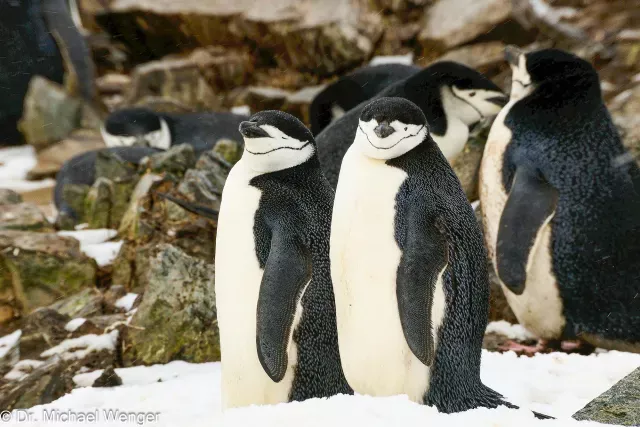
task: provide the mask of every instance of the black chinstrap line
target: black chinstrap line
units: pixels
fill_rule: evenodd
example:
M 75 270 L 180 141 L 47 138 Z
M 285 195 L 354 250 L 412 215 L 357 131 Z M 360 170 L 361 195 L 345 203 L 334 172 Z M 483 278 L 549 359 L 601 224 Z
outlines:
M 378 147 L 373 144 L 369 138 L 368 135 L 361 126 L 359 123 L 358 127 L 363 133 L 366 137 L 371 146 L 372 146 L 377 149 L 384 150 L 388 150 L 395 147 L 396 146 L 405 139 L 412 137 L 417 136 L 420 132 L 425 126 L 426 125 L 422 125 L 420 129 L 418 130 L 416 134 L 407 135 L 407 136 L 402 138 L 395 144 L 389 147 Z
M 308 141 L 302 146 L 298 148 L 294 147 L 286 146 L 275 148 L 266 152 L 256 153 L 258 152 L 253 152 L 246 148 L 246 143 L 245 146 L 245 150 L 251 154 L 258 155 L 262 155 L 269 154 L 269 153 L 283 149 L 286 149 L 299 151 L 311 144 L 311 141 Z

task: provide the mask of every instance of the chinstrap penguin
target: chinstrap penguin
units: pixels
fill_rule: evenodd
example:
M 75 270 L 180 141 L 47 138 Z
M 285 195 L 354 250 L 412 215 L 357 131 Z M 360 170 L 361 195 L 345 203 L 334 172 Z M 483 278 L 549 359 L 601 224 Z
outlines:
M 197 155 L 212 148 L 219 139 L 226 138 L 241 142 L 242 138 L 237 128 L 243 120 L 247 120 L 248 116 L 225 112 L 194 113 L 174 114 L 156 112 L 146 108 L 137 107 L 121 109 L 110 114 L 103 125 L 101 132 L 104 142 L 109 147 L 141 145 L 165 150 L 173 146 L 187 143 L 193 146 Z
M 18 128 L 18 123 L 22 115 L 24 99 L 32 76 L 39 75 L 59 84 L 63 83 L 64 73 L 63 54 L 67 56 L 77 78 L 80 95 L 91 101 L 95 95 L 94 84 L 94 70 L 89 49 L 83 37 L 74 24 L 65 0 L 0 0 L 0 15 L 2 19 L 0 26 L 0 37 L 2 41 L 0 71 L 0 86 L 3 90 L 3 95 L 0 101 L 0 144 L 17 144 L 24 140 Z
M 489 290 L 485 251 L 480 230 L 457 177 L 429 133 L 427 121 L 420 108 L 404 98 L 378 98 L 362 109 L 354 142 L 344 157 L 334 203 L 330 245 L 331 273 L 335 296 L 340 353 L 346 378 L 356 393 L 378 396 L 406 394 L 415 402 L 435 406 L 443 413 L 459 412 L 478 407 L 514 406 L 503 400 L 500 394 L 485 386 L 480 379 L 481 346 L 488 316 Z
M 242 157 L 233 167 L 225 183 L 218 220 L 216 247 L 216 301 L 222 357 L 222 391 L 224 408 L 305 400 L 311 398 L 353 393 L 344 377 L 339 356 L 333 289 L 330 278 L 329 243 L 333 191 L 321 172 L 312 133 L 297 119 L 280 111 L 263 111 L 252 116 L 250 120 L 241 123 L 240 130 L 244 138 L 244 151 Z
M 432 138 L 436 142 L 447 159 L 451 160 L 464 148 L 469 136 L 469 127 L 483 119 L 495 116 L 508 100 L 498 87 L 486 77 L 472 69 L 454 62 L 443 61 L 432 65 L 405 79 L 396 83 L 379 93 L 376 97 L 400 97 L 410 100 L 422 110 L 428 121 Z M 332 186 L 336 186 L 342 158 L 355 137 L 359 118 L 367 103 L 366 101 L 349 111 L 325 129 L 316 137 L 320 161 L 325 175 Z
M 514 48 L 508 48 L 505 53 L 513 71 L 511 100 L 495 120 L 488 138 L 481 167 L 480 192 L 486 243 L 508 302 L 520 322 L 538 337 L 547 340 L 580 338 L 596 346 L 640 352 L 640 183 L 638 167 L 626 152 L 602 98 L 598 75 L 589 63 L 569 53 L 554 49 L 547 49 L 524 54 Z
M 362 67 L 340 78 L 329 85 L 317 95 L 311 103 L 309 111 L 311 130 L 314 135 L 318 135 L 324 128 L 347 111 L 361 103 L 370 99 L 389 86 L 418 72 L 422 69 L 417 66 L 393 63 Z

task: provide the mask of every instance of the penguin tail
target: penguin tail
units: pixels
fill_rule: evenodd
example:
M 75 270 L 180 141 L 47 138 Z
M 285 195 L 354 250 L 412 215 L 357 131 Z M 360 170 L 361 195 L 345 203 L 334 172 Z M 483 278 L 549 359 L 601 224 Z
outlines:
M 217 222 L 219 211 L 206 206 L 199 204 L 188 202 L 184 200 L 179 199 L 173 196 L 166 193 L 156 192 L 157 195 L 178 205 L 191 213 L 211 219 L 216 220 Z

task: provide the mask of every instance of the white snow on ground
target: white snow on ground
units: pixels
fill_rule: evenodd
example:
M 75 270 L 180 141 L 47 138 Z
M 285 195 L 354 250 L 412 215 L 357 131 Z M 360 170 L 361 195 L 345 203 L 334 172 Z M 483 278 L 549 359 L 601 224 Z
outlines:
M 407 65 L 413 65 L 413 54 L 409 53 L 405 55 L 387 56 L 376 56 L 372 58 L 369 65 L 372 66 L 387 64 L 395 63 Z
M 66 340 L 56 346 L 49 349 L 42 353 L 39 357 L 46 358 L 55 355 L 60 355 L 64 360 L 78 359 L 83 358 L 92 352 L 96 352 L 104 350 L 109 350 L 114 351 L 118 336 L 118 331 L 115 330 L 107 334 L 98 335 L 92 334 L 85 335 L 80 337 Z
M 27 181 L 26 178 L 28 172 L 35 166 L 37 162 L 34 148 L 29 145 L 0 149 L 0 188 L 7 188 L 18 192 L 34 190 L 41 188 L 52 187 L 56 182 L 51 179 L 47 179 L 39 181 Z
M 338 396 L 327 399 L 314 399 L 305 402 L 228 410 L 222 415 L 220 407 L 220 363 L 194 364 L 175 362 L 165 365 L 116 369 L 123 382 L 123 386 L 108 389 L 87 387 L 100 375 L 99 371 L 77 375 L 73 380 L 81 387 L 52 403 L 36 407 L 31 410 L 35 419 L 43 419 L 44 410 L 98 412 L 98 422 L 93 425 L 108 426 L 136 425 L 134 421 L 128 423 L 106 422 L 104 410 L 159 413 L 153 422 L 148 422 L 143 425 L 174 427 L 180 425 L 195 427 L 239 426 L 282 427 L 317 426 L 327 427 L 381 426 L 496 427 L 563 427 L 568 426 L 595 427 L 601 424 L 574 421 L 569 419 L 572 414 L 640 365 L 640 355 L 616 352 L 608 352 L 589 356 L 571 355 L 557 353 L 532 357 L 518 357 L 513 353 L 500 354 L 483 351 L 482 377 L 485 384 L 501 392 L 511 401 L 558 418 L 554 421 L 536 420 L 528 409 L 514 410 L 500 408 L 495 410 L 479 409 L 459 414 L 439 414 L 435 409 L 410 402 L 405 395 L 385 398 Z M 32 422 L 20 424 L 26 426 L 79 426 L 83 423 Z
M 535 339 L 535 336 L 527 330 L 520 324 L 512 324 L 504 320 L 499 320 L 501 321 L 490 322 L 487 326 L 485 333 L 497 333 L 503 335 L 512 340 L 525 341 Z
M 25 377 L 34 370 L 43 365 L 46 362 L 35 360 L 26 359 L 20 361 L 13 366 L 11 370 L 3 377 L 7 380 L 20 380 Z
M 107 241 L 117 235 L 117 231 L 109 229 L 86 229 L 88 230 L 66 231 L 59 231 L 58 235 L 76 238 L 80 243 L 80 247 L 83 253 L 90 257 L 95 259 L 97 264 L 102 267 L 112 264 L 118 253 L 123 243 L 122 241 L 109 242 Z
M 121 308 L 128 312 L 133 308 L 133 304 L 134 304 L 138 296 L 138 294 L 134 293 L 127 293 L 127 294 L 116 301 L 115 304 L 116 307 Z
M 11 334 L 4 336 L 0 338 L 0 358 L 2 358 L 13 348 L 17 345 L 22 334 L 22 330 L 17 330 Z
M 86 322 L 86 318 L 77 318 L 69 321 L 65 326 L 65 330 L 71 332 L 75 331 Z

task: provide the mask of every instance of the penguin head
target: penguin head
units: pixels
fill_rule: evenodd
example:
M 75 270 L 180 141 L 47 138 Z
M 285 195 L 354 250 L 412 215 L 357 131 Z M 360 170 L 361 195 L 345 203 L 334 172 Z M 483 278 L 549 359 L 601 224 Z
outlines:
M 354 143 L 358 146 L 362 153 L 368 157 L 381 160 L 388 160 L 401 156 L 417 146 L 429 135 L 428 125 L 423 112 L 419 107 L 407 99 L 392 97 L 383 97 L 374 100 L 365 107 L 360 116 Z
M 562 92 L 568 90 L 573 92 L 578 91 L 592 90 L 600 94 L 598 74 L 590 63 L 570 53 L 557 49 L 544 49 L 527 53 L 513 46 L 506 46 L 505 51 L 505 57 L 512 69 L 512 79 L 511 100 L 518 100 L 528 95 L 543 84 L 547 84 L 557 96 L 563 96 Z
M 170 129 L 165 119 L 153 111 L 145 108 L 129 108 L 116 111 L 110 114 L 101 129 L 101 133 L 104 141 L 107 147 L 126 146 L 146 146 L 161 149 L 168 149 L 171 145 L 172 139 Z
M 447 61 L 435 63 L 429 68 L 438 78 L 441 90 L 445 112 L 448 117 L 456 117 L 468 126 L 472 125 L 485 118 L 496 116 L 508 100 L 500 88 L 489 79 L 477 71 L 458 63 Z
M 289 114 L 279 111 L 267 110 L 255 114 L 247 121 L 240 122 L 239 131 L 243 137 L 245 145 L 242 160 L 247 162 L 250 168 L 259 173 L 273 172 L 297 166 L 304 163 L 314 156 L 316 152 L 315 141 L 311 133 L 300 120 Z

